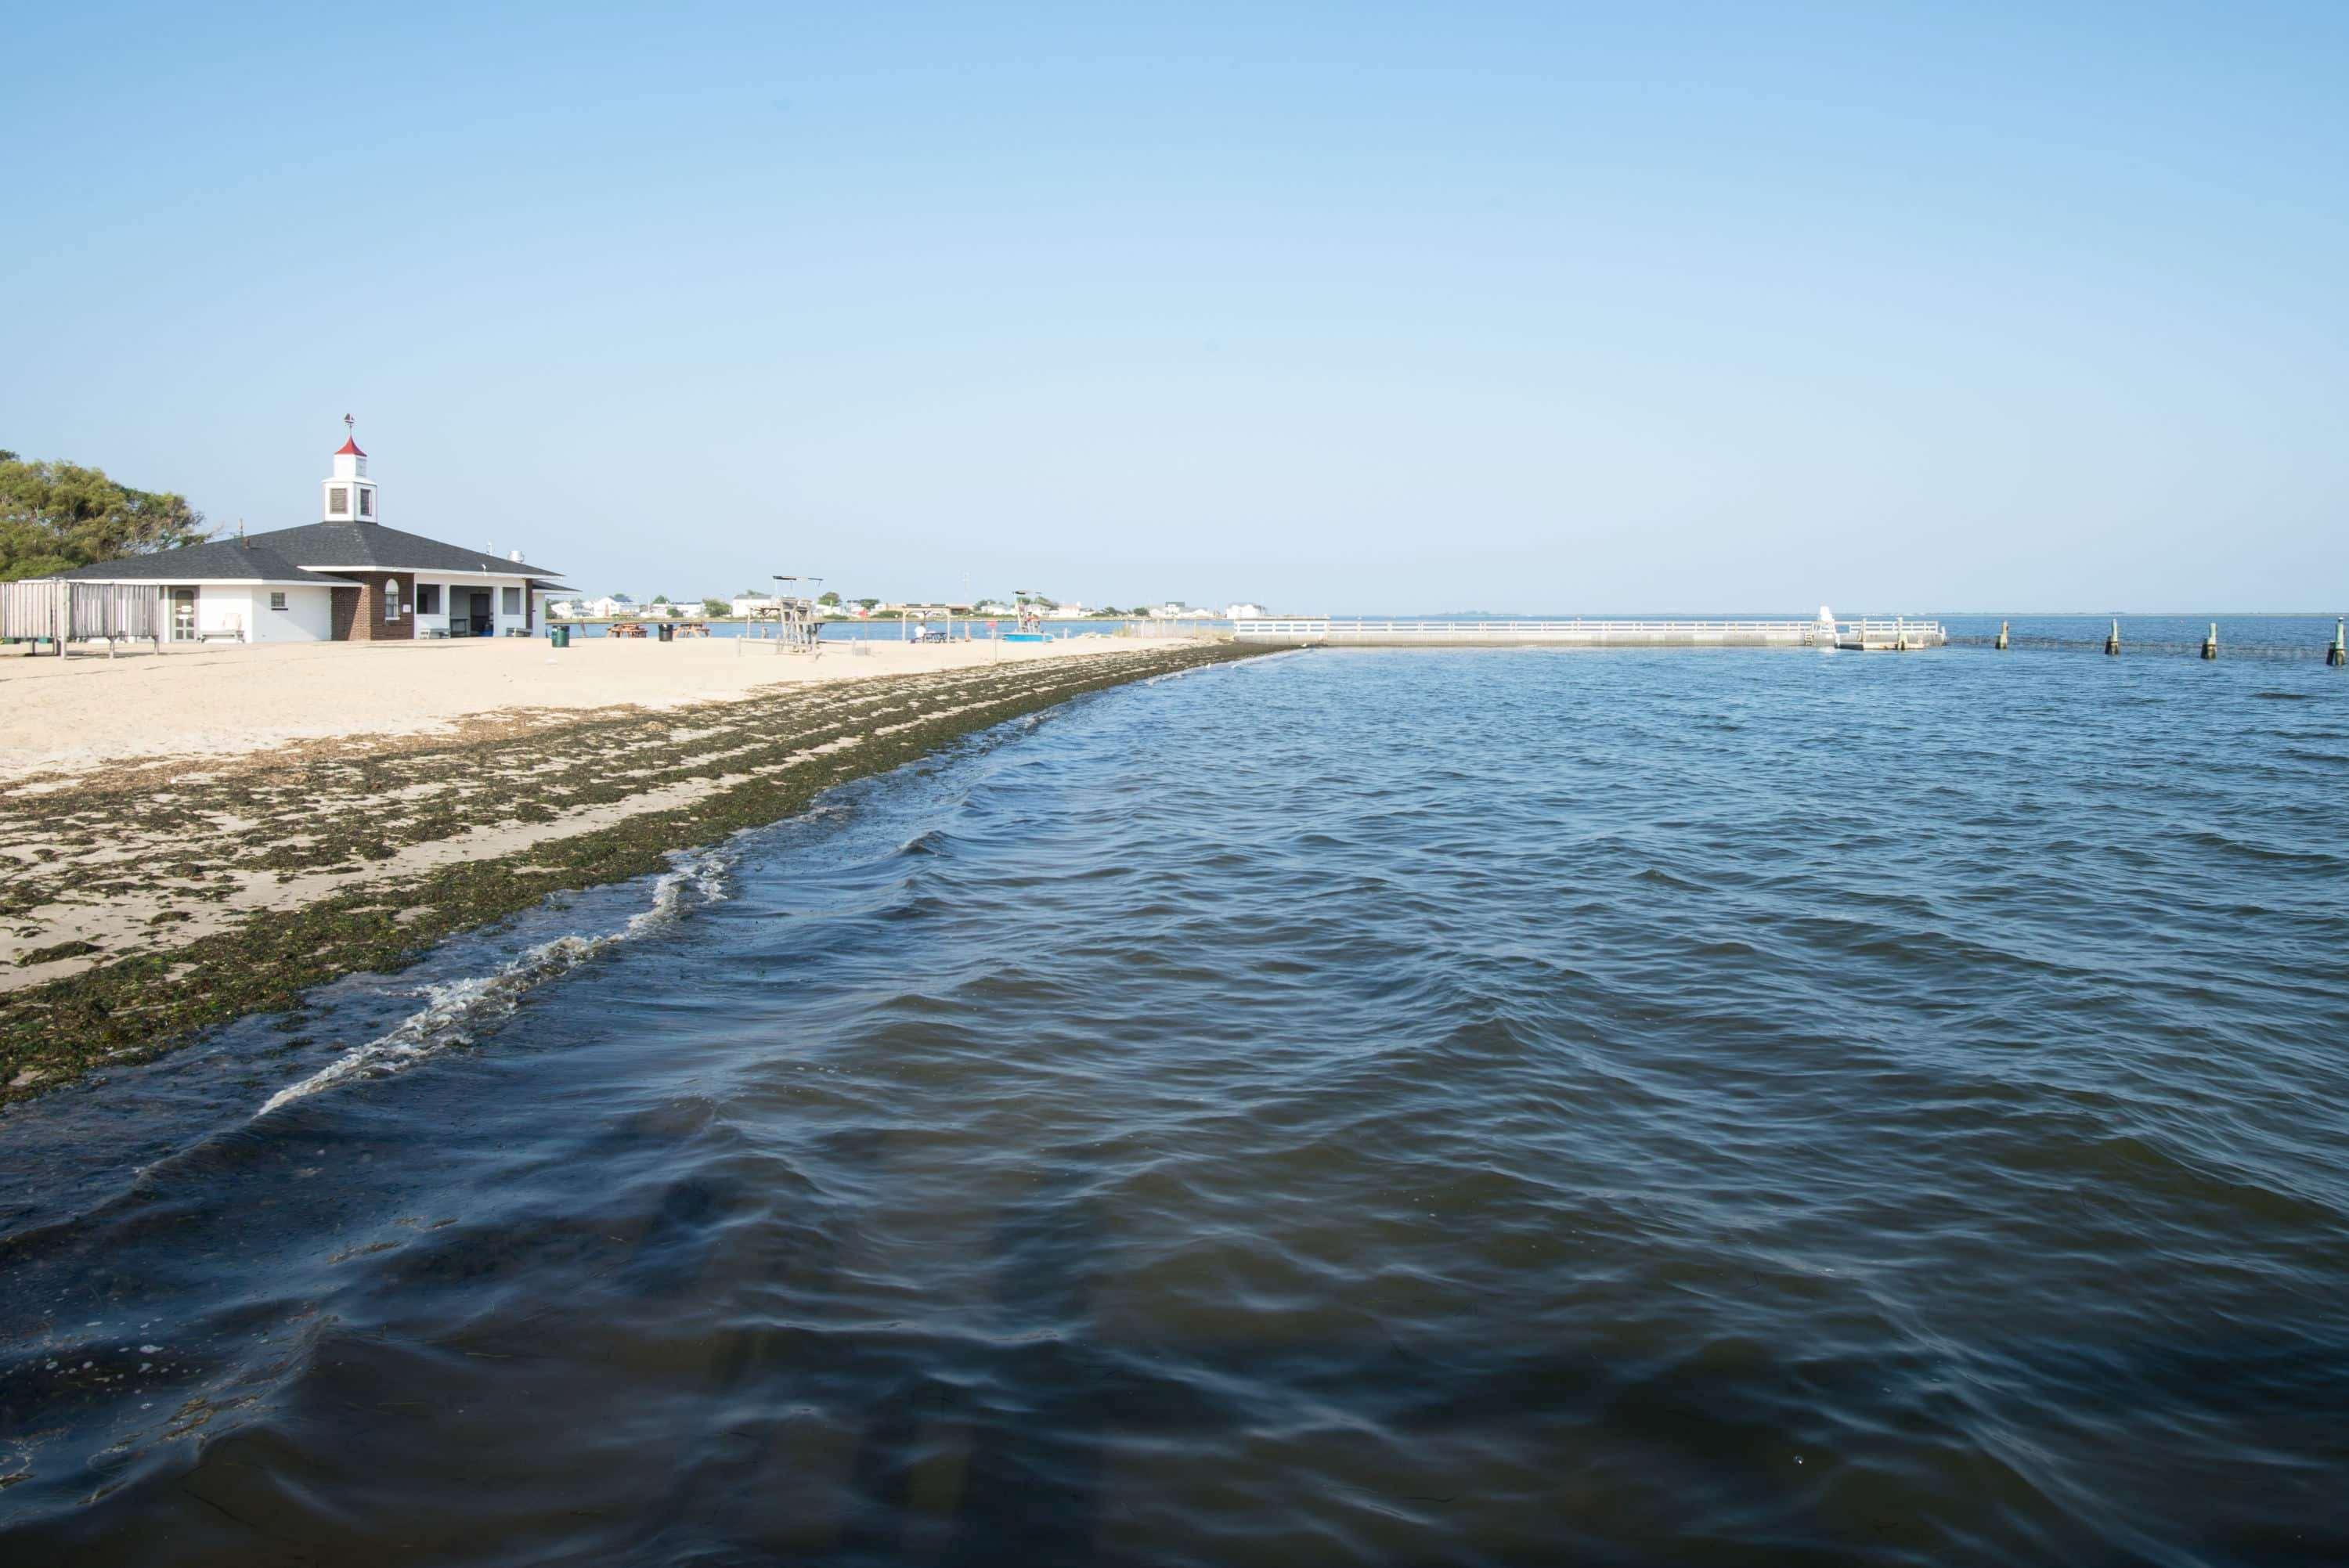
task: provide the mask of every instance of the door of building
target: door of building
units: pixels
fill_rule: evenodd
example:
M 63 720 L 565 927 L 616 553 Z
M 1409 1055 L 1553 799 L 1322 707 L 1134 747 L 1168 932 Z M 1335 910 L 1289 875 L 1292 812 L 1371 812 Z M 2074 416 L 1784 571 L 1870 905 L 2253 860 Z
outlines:
M 172 641 L 193 641 L 197 636 L 196 589 L 190 587 L 175 587 L 171 592 L 171 637 Z

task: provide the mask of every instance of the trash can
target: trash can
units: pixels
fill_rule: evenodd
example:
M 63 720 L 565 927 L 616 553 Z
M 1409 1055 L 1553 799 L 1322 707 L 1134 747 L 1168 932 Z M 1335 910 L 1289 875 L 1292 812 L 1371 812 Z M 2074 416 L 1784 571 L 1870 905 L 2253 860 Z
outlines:
M 675 628 L 673 624 L 664 623 L 658 628 L 658 640 L 663 643 L 668 643 L 674 640 Z
M 550 628 L 549 634 L 551 647 L 558 649 L 567 648 L 570 636 L 570 627 L 559 625 Z

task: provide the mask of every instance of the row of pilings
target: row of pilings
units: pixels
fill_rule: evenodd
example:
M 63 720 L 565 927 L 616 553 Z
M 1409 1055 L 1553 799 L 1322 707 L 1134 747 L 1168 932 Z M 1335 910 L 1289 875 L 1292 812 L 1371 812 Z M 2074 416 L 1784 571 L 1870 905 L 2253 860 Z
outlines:
M 2337 618 L 2333 638 L 2321 649 L 2325 665 L 2336 668 L 2349 668 L 2349 618 Z M 2192 649 L 2204 661 L 2218 659 L 2220 649 L 2218 624 L 2212 621 L 2206 634 Z M 2118 656 L 2124 649 L 2118 620 L 2114 618 L 2106 635 L 2102 641 L 2102 652 L 2108 656 Z M 2018 645 L 2011 632 L 2011 623 L 2002 620 L 1991 646 L 2002 653 Z M 2261 657 L 2305 657 L 2306 653 L 2295 654 L 2271 648 L 2259 649 Z M 2157 645 L 2169 651 L 2181 651 L 2177 644 Z M 2042 645 L 2080 645 L 2077 642 L 2063 645 L 2049 643 Z

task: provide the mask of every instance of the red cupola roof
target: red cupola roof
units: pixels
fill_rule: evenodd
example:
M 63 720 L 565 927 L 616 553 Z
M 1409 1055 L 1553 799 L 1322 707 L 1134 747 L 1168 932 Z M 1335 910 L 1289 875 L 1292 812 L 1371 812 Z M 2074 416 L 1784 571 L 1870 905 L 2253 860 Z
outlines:
M 366 456 L 363 450 L 357 447 L 354 438 L 347 438 L 345 444 L 336 451 L 335 456 L 349 455 L 362 457 Z

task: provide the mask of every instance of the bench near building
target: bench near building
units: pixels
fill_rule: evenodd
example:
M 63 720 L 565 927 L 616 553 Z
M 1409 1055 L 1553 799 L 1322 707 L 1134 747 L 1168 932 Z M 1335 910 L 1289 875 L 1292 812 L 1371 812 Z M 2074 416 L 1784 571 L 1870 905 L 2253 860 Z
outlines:
M 367 477 L 367 455 L 347 438 L 323 484 L 319 522 L 90 564 L 57 574 L 57 581 L 151 589 L 157 597 L 161 636 L 178 642 L 219 639 L 260 643 L 325 641 L 405 641 L 420 637 L 523 635 L 538 628 L 544 597 L 562 589 L 551 573 L 513 555 L 503 558 L 387 527 L 380 522 L 376 484 Z

